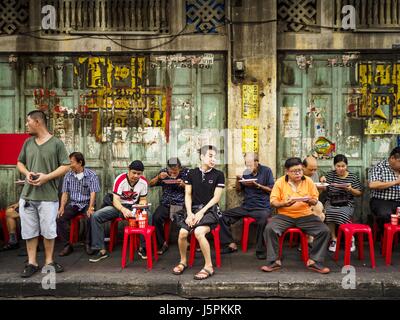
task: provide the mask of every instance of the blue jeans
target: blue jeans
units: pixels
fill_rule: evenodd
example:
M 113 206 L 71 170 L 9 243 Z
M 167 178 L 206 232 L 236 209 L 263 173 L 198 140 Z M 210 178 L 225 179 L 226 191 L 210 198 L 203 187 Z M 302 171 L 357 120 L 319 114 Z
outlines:
M 91 247 L 95 250 L 103 250 L 106 248 L 104 242 L 104 223 L 105 223 L 119 217 L 125 219 L 122 213 L 113 206 L 107 206 L 95 212 L 91 218 L 91 222 L 92 242 Z M 143 236 L 140 236 L 140 246 L 145 247 L 144 239 Z M 149 215 L 149 224 L 151 219 Z

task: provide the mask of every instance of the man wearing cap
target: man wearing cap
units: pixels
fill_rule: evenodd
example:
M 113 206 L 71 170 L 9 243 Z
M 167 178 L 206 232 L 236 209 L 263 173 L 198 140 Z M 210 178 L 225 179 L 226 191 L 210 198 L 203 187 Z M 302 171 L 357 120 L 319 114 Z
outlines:
M 88 260 L 94 263 L 103 260 L 109 256 L 105 248 L 104 239 L 104 223 L 119 217 L 126 219 L 132 217 L 132 206 L 136 204 L 146 205 L 147 201 L 148 183 L 142 175 L 144 170 L 144 166 L 142 162 L 137 159 L 130 164 L 128 173 L 123 173 L 117 176 L 114 182 L 113 191 L 113 206 L 106 206 L 93 214 L 91 225 L 92 231 L 92 249 L 97 251 L 97 255 Z M 138 252 L 144 260 L 147 258 L 144 248 L 140 247 Z
M 155 211 L 152 217 L 153 224 L 156 229 L 157 244 L 159 249 L 158 254 L 164 254 L 168 249 L 167 239 L 164 238 L 164 224 L 169 219 L 174 220 L 174 214 L 183 209 L 185 197 L 185 185 L 184 180 L 185 180 L 190 169 L 183 168 L 179 159 L 180 158 L 172 157 L 167 162 L 167 167 L 160 170 L 154 178 L 150 180 L 150 187 L 161 186 L 162 188 L 162 194 L 160 204 Z

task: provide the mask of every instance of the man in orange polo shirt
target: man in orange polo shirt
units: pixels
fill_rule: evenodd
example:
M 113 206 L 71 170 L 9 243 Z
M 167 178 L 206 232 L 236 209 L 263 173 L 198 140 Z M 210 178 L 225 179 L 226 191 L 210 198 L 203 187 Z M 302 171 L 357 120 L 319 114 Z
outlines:
M 329 273 L 329 268 L 322 266 L 330 236 L 329 228 L 316 216 L 311 212 L 311 207 L 317 204 L 319 195 L 316 186 L 310 178 L 303 175 L 303 170 L 301 158 L 288 158 L 285 163 L 285 168 L 286 174 L 276 181 L 270 196 L 271 205 L 277 209 L 278 214 L 271 219 L 266 228 L 264 234 L 267 246 L 267 265 L 261 267 L 261 271 L 268 272 L 277 270 L 281 268 L 281 262 L 278 255 L 278 239 L 288 228 L 295 227 L 299 228 L 305 233 L 314 237 L 314 241 L 307 264 L 308 269 L 324 274 Z

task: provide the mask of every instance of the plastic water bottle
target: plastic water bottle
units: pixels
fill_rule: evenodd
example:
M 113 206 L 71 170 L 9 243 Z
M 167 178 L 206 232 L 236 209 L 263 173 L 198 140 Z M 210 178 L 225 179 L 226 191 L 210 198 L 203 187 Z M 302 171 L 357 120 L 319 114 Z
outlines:
M 142 214 L 144 220 L 145 218 L 147 222 L 148 220 L 148 213 L 146 209 L 143 209 Z

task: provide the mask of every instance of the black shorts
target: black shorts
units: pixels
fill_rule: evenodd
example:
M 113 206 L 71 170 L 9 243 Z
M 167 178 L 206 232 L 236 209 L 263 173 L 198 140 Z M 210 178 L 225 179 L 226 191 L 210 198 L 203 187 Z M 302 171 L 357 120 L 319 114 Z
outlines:
M 217 226 L 219 222 L 219 210 L 218 206 L 214 206 L 208 210 L 203 217 L 195 226 L 191 227 L 187 225 L 185 221 L 187 217 L 187 213 L 185 208 L 182 210 L 176 213 L 175 220 L 178 228 L 182 228 L 190 232 L 194 230 L 196 227 L 201 226 L 209 226 L 211 230 L 215 229 Z M 202 208 L 194 208 L 192 209 L 193 213 L 199 212 L 198 211 Z

